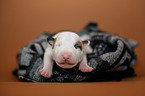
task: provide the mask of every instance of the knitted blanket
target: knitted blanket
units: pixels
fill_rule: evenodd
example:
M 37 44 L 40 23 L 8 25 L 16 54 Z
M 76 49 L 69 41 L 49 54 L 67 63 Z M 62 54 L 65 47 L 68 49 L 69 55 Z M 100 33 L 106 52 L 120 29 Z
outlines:
M 121 37 L 117 35 L 112 34 L 98 30 L 97 25 L 96 23 L 92 22 L 91 22 L 82 30 L 77 34 L 81 36 L 84 35 L 89 35 L 91 38 L 91 42 L 90 46 L 93 48 L 93 52 L 91 54 L 87 54 L 88 64 L 90 66 L 94 68 L 93 72 L 84 73 L 78 70 L 78 66 L 74 66 L 76 67 L 69 69 L 65 69 L 58 67 L 54 61 L 53 74 L 51 78 L 46 78 L 40 75 L 39 70 L 42 69 L 43 65 L 43 57 L 45 50 L 47 46 L 47 38 L 48 36 L 52 36 L 55 34 L 50 34 L 46 32 L 42 34 L 25 46 L 24 48 L 20 49 L 17 56 L 18 68 L 14 73 L 16 75 L 21 79 L 26 81 L 35 82 L 90 82 L 103 81 L 114 80 L 118 80 L 118 81 L 125 77 L 132 76 L 134 76 L 134 71 L 132 67 L 136 62 L 136 56 L 133 50 L 138 44 L 135 41 Z

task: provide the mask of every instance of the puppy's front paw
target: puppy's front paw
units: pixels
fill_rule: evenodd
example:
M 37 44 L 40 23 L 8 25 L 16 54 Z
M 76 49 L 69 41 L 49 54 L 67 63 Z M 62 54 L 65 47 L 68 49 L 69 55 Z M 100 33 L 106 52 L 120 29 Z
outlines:
M 88 66 L 89 65 L 82 65 L 84 66 L 79 66 L 79 70 L 83 72 L 90 72 L 94 69 L 93 68 Z
M 44 68 L 40 70 L 39 73 L 43 76 L 49 78 L 50 78 L 52 74 L 52 70 L 51 72 L 48 68 Z

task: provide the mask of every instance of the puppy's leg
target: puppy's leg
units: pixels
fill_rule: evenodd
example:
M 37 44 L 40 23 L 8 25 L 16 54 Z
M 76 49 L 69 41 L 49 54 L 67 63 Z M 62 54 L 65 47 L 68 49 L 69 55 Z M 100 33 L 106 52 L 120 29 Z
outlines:
M 86 56 L 86 54 L 83 58 L 83 59 L 80 64 L 79 66 L 79 70 L 83 72 L 90 72 L 94 69 L 92 67 L 88 66 Z
M 50 78 L 52 74 L 53 65 L 52 54 L 51 48 L 48 47 L 45 51 L 44 56 L 43 62 L 44 64 L 43 68 L 39 71 L 40 74 L 45 77 Z

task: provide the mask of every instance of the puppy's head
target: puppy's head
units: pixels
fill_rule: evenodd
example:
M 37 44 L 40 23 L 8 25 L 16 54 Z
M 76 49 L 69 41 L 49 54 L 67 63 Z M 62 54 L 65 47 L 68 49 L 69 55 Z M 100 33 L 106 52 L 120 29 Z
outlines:
M 57 34 L 52 38 L 48 37 L 47 41 L 49 41 L 47 42 L 51 45 L 52 49 L 52 54 L 53 58 L 55 61 L 57 65 L 63 68 L 71 68 L 77 65 L 83 58 L 86 53 L 85 54 L 85 49 L 89 44 L 91 42 L 87 41 L 82 41 L 78 35 L 76 33 L 72 32 L 61 32 Z

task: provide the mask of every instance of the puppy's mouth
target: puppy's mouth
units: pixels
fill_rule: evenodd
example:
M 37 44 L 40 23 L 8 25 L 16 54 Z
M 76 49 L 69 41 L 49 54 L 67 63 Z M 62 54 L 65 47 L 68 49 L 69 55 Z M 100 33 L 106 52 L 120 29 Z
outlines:
M 77 64 L 75 63 L 63 62 L 56 62 L 56 64 L 62 68 L 68 68 L 66 69 L 70 68 L 72 68 Z
M 75 63 L 63 62 L 57 62 L 58 64 L 67 65 L 65 64 L 70 65 L 74 65 Z

